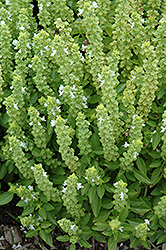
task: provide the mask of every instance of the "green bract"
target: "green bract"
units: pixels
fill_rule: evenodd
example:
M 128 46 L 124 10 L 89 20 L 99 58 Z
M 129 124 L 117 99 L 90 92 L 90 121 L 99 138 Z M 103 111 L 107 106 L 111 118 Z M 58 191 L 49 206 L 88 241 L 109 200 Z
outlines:
M 31 0 L 5 0 L 0 3 L 0 165 L 0 180 L 9 185 L 9 191 L 0 193 L 0 206 L 9 203 L 15 193 L 20 199 L 17 205 L 24 208 L 19 218 L 23 226 L 27 226 L 27 236 L 38 235 L 52 247 L 52 232 L 57 226 L 67 234 L 56 239 L 71 242 L 71 250 L 75 249 L 75 244 L 79 243 L 80 247 L 90 248 L 91 236 L 105 244 L 108 236 L 108 250 L 116 250 L 117 243 L 131 239 L 130 248 L 143 244 L 146 249 L 150 249 L 150 242 L 159 244 L 165 242 L 166 208 L 166 109 L 166 1 L 154 0 L 128 0 L 124 1 L 96 0 L 62 1 L 56 0 L 37 0 L 34 7 Z

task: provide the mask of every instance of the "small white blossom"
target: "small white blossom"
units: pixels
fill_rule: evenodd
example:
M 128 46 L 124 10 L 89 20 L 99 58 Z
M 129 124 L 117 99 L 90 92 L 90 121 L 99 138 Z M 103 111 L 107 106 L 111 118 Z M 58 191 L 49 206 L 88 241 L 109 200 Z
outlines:
M 113 184 L 116 188 L 116 185 L 118 185 L 119 181 Z
M 17 52 L 20 53 L 21 53 L 21 49 Z
M 1 21 L 1 25 L 5 24 L 5 21 Z
M 83 101 L 86 102 L 87 101 L 87 97 L 83 96 L 82 97 Z
M 47 107 L 47 103 L 44 103 L 44 106 Z
M 86 181 L 88 178 L 89 177 L 85 177 Z
M 105 82 L 105 80 L 102 80 L 100 85 L 98 86 L 101 87 Z
M 30 122 L 29 125 L 32 126 L 33 124 L 33 122 Z
M 65 193 L 67 190 L 67 186 L 65 189 L 63 186 L 62 192 Z
M 93 182 L 96 180 L 92 179 L 92 183 Z
M 67 48 L 64 48 L 65 53 L 68 55 L 69 54 L 68 50 L 68 46 Z
M 43 221 L 43 218 L 39 215 L 38 214 L 38 219 L 39 221 Z
M 85 59 L 82 55 L 81 60 L 84 64 L 85 60 Z
M 141 22 L 144 23 L 144 19 L 141 19 Z
M 14 39 L 12 43 L 15 47 L 16 46 L 18 41 L 19 40 Z
M 9 0 L 6 0 L 6 5 L 10 5 L 10 4 Z
M 92 3 L 94 7 L 94 8 L 98 8 L 98 6 L 96 2 L 95 1 L 93 2 Z
M 123 201 L 124 199 L 124 193 L 122 191 L 120 194 L 120 197 Z
M 51 120 L 51 126 L 54 127 L 55 125 L 55 120 Z
M 130 127 L 133 129 L 135 129 L 135 126 Z
M 47 177 L 47 173 L 45 172 L 43 172 L 43 177 Z
M 97 80 L 100 81 L 101 81 L 102 78 L 100 73 L 98 73 L 98 77 Z
M 57 51 L 55 50 L 54 49 L 51 55 L 53 57 L 54 57 Z
M 25 229 L 21 224 L 20 229 L 20 231 L 26 230 Z
M 143 128 L 145 125 L 146 124 L 142 124 Z
M 5 239 L 2 235 L 0 238 L 0 241 L 5 240 Z
M 134 152 L 133 155 L 134 158 L 136 159 L 136 158 L 139 154 L 140 153 Z
M 101 117 L 98 119 L 99 123 L 100 125 L 101 123 L 104 119 Z
M 24 201 L 27 203 L 28 203 L 29 199 L 27 197 Z
M 151 222 L 147 219 L 144 220 L 147 225 L 151 224 L 149 223 Z
M 84 52 L 85 52 L 86 48 L 86 47 L 83 43 L 82 46 L 81 50 Z
M 87 53 L 89 58 L 91 58 L 91 51 Z
M 118 230 L 121 232 L 123 232 L 123 227 L 120 227 Z
M 25 91 L 26 87 L 21 87 L 21 91 L 24 92 L 22 93 L 27 92 Z
M 26 29 L 22 26 L 18 29 L 23 30 L 24 30 Z
M 38 123 L 39 127 L 41 124 L 39 121 Z
M 48 45 L 44 47 L 46 51 L 49 51 L 49 49 Z
M 32 225 L 30 225 L 29 229 L 32 230 L 34 230 L 36 228 Z
M 19 104 L 17 102 L 15 105 L 14 103 L 14 108 L 18 110 L 19 109 L 17 105 Z
M 111 76 L 115 76 L 116 75 L 114 71 Z
M 75 98 L 74 94 L 71 92 L 70 91 L 70 95 L 72 99 Z
M 82 15 L 83 11 L 84 10 L 79 8 L 78 10 L 79 12 L 78 11 L 78 16 L 81 15 Z
M 33 190 L 33 186 L 29 185 L 28 188 L 28 189 L 32 191 Z
M 63 186 L 67 186 L 67 184 L 66 179 L 63 184 Z
M 45 116 L 41 117 L 42 122 L 43 121 L 46 121 Z
M 132 80 L 133 82 L 136 78 L 136 76 L 132 76 L 131 82 Z
M 82 104 L 84 108 L 88 108 L 87 104 L 86 103 L 82 103 Z
M 22 142 L 20 142 L 20 146 L 26 148 L 27 148 L 26 144 Z
M 32 68 L 32 65 L 30 64 L 27 66 L 30 68 Z
M 165 132 L 166 128 L 163 126 L 161 126 L 161 130 L 160 133 L 161 133 Z
M 71 227 L 71 230 L 74 230 L 75 226 L 76 225 L 71 225 L 70 229 Z
M 84 187 L 82 184 L 83 183 L 77 183 L 77 190 L 78 190 Z
M 134 118 L 138 115 L 134 115 L 133 114 L 132 119 L 136 119 Z
M 10 149 L 9 147 L 9 151 L 12 151 L 12 146 Z
M 32 171 L 34 168 L 32 165 L 31 167 Z
M 130 145 L 126 142 L 125 143 L 123 146 L 126 148 Z
M 56 99 L 57 104 L 60 104 L 60 100 L 58 99 Z
M 74 62 L 75 61 L 71 61 L 70 65 L 68 66 L 72 66 Z
M 11 86 L 10 85 L 10 89 L 13 89 L 15 87 Z
M 154 130 L 153 133 L 156 133 L 158 131 Z
M 100 176 L 97 176 L 97 180 L 101 179 L 100 178 Z
M 29 49 L 31 49 L 31 45 L 30 47 L 29 41 L 26 45 Z
M 164 127 L 166 124 L 166 119 L 163 119 Z
M 60 112 L 61 112 L 60 106 L 56 107 L 57 111 Z

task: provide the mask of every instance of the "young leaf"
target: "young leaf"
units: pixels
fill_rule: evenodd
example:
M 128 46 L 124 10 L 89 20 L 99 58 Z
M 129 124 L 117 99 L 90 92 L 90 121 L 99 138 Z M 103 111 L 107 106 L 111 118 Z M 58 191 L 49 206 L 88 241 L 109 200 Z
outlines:
M 89 200 L 91 204 L 96 194 L 97 189 L 96 186 L 94 186 L 90 188 L 88 194 Z
M 100 198 L 101 200 L 105 192 L 105 189 L 103 185 L 99 185 L 97 188 L 97 193 Z
M 96 193 L 94 198 L 91 203 L 92 210 L 95 217 L 97 217 L 100 211 L 101 205 L 101 200 L 98 196 L 97 193 Z
M 115 240 L 113 236 L 111 237 L 109 237 L 108 244 L 108 250 L 116 250 L 117 245 L 117 241 Z
M 3 192 L 5 193 L 0 194 L 0 205 L 4 205 L 10 202 L 13 198 L 13 194 L 8 192 Z
M 79 243 L 81 247 L 89 248 L 93 246 L 92 245 L 88 243 L 85 239 L 81 238 L 80 240 L 79 238 Z
M 59 241 L 64 242 L 68 242 L 70 238 L 68 235 L 63 235 L 65 236 L 58 236 L 56 239 Z

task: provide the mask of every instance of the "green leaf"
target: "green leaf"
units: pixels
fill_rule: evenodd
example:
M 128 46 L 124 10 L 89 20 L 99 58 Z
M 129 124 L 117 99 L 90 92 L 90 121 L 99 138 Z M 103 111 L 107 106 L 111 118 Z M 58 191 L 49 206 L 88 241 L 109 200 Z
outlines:
M 119 164 L 115 162 L 110 162 L 105 164 L 107 168 L 111 170 L 115 170 L 119 168 Z
M 52 237 L 51 233 L 47 234 L 46 234 L 44 230 L 41 230 L 39 233 L 40 237 L 50 246 L 53 247 Z
M 12 163 L 11 162 L 8 166 L 8 173 L 10 174 L 15 168 L 14 164 Z
M 166 234 L 162 234 L 164 235 L 160 236 L 157 242 L 157 245 L 162 243 L 166 241 Z
M 36 235 L 37 235 L 38 231 L 36 230 L 30 230 L 26 233 L 26 237 L 32 237 Z
M 68 242 L 70 239 L 71 238 L 67 235 L 63 235 L 65 236 L 58 236 L 56 239 L 59 241 L 64 242 Z
M 130 247 L 131 248 L 135 247 L 139 242 L 139 239 L 135 237 L 134 236 L 131 240 Z
M 32 155 L 36 157 L 40 157 L 41 155 L 41 150 L 36 148 L 35 147 L 32 151 Z
M 25 207 L 22 213 L 22 216 L 28 215 L 34 212 L 34 207 L 32 207 L 28 205 L 28 206 Z
M 97 217 L 100 211 L 101 205 L 101 200 L 98 196 L 97 193 L 96 193 L 94 198 L 91 203 L 92 210 L 95 217 Z
M 7 169 L 6 164 L 2 164 L 0 167 L 0 179 L 3 179 L 5 176 L 7 172 L 8 167 Z
M 13 198 L 13 194 L 12 194 L 9 192 L 5 192 L 1 194 L 0 195 L 0 205 L 4 205 L 10 202 Z
M 155 151 L 148 151 L 148 153 L 152 158 L 156 159 L 161 157 L 160 153 Z
M 47 218 L 51 223 L 56 225 L 57 223 L 55 218 L 55 214 L 54 216 L 53 212 L 51 212 L 47 211 L 46 216 L 47 214 Z
M 99 185 L 97 188 L 97 193 L 100 199 L 102 199 L 103 196 L 105 192 L 105 189 L 103 185 Z
M 139 157 L 138 156 L 136 163 L 139 170 L 146 175 L 147 171 L 146 169 L 146 165 L 143 159 Z
M 75 244 L 71 244 L 70 246 L 70 250 L 75 250 L 76 247 Z
M 46 220 L 46 211 L 42 206 L 38 211 L 39 215 L 45 220 Z
M 142 182 L 150 185 L 151 184 L 151 180 L 143 173 L 137 170 L 135 170 L 133 171 L 135 176 L 137 179 L 138 180 Z
M 91 215 L 91 213 L 87 213 L 84 217 L 81 218 L 80 223 L 79 221 L 80 226 L 87 225 L 88 221 L 89 222 Z
M 93 230 L 98 231 L 103 231 L 107 229 L 109 225 L 105 222 L 99 222 L 95 223 L 95 224 L 92 228 Z
M 33 103 L 35 103 L 37 101 L 38 97 L 38 93 L 36 91 L 31 97 L 32 104 Z
M 153 134 L 152 139 L 152 145 L 154 151 L 157 147 L 161 139 L 160 133 L 158 132 L 157 132 Z
M 99 217 L 94 218 L 93 222 L 101 222 L 106 221 L 109 216 L 111 212 L 112 211 L 104 211 L 100 212 L 101 213 L 97 216 Z
M 111 237 L 109 237 L 108 244 L 108 250 L 116 250 L 117 245 L 117 241 L 115 240 L 113 236 Z
M 97 95 L 94 95 L 90 98 L 89 102 L 90 104 L 94 104 L 100 102 L 101 100 L 101 96 Z
M 41 227 L 43 228 L 47 228 L 52 225 L 51 224 L 51 223 L 47 221 L 41 221 Z
M 125 220 L 128 216 L 129 212 L 128 208 L 123 208 L 119 215 L 119 220 L 122 222 L 126 221 Z
M 166 230 L 166 219 L 163 218 L 159 220 L 159 224 Z
M 160 166 L 161 165 L 161 161 L 159 160 L 155 160 L 157 161 L 153 161 L 150 165 L 149 167 L 152 168 L 156 168 Z
M 97 189 L 96 186 L 94 186 L 90 188 L 88 194 L 89 200 L 91 204 L 96 194 Z
M 104 243 L 106 243 L 106 240 L 104 236 L 99 232 L 93 231 L 92 235 L 95 239 L 96 240 L 99 242 Z
M 43 206 L 46 211 L 49 211 L 54 210 L 54 207 L 49 203 L 45 203 Z
M 90 248 L 92 247 L 92 245 L 88 243 L 85 239 L 81 238 L 80 240 L 79 238 L 79 243 L 81 247 Z
M 105 198 L 102 203 L 102 207 L 106 209 L 111 209 L 113 206 L 111 199 Z
M 147 124 L 151 127 L 156 127 L 156 123 L 154 121 L 150 121 L 150 120 L 145 123 Z
M 155 169 L 152 174 L 151 178 L 151 182 L 153 185 L 158 183 L 162 177 L 162 167 L 159 167 Z
M 116 92 L 119 93 L 123 91 L 125 89 L 126 85 L 127 84 L 121 84 L 116 88 Z

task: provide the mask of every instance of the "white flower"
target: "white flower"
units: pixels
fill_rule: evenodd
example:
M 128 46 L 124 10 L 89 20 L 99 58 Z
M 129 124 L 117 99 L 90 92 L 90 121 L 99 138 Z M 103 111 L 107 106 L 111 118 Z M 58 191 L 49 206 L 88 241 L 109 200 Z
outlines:
M 63 184 L 64 186 L 68 186 L 67 185 L 66 179 Z
M 57 104 L 60 104 L 60 100 L 58 99 L 56 99 Z
M 100 125 L 101 123 L 104 119 L 101 117 L 98 119 L 99 123 Z
M 5 240 L 5 239 L 2 235 L 0 238 L 0 241 Z
M 86 102 L 87 101 L 87 97 L 83 96 L 82 97 L 83 101 Z
M 31 45 L 30 47 L 29 41 L 26 45 L 29 49 L 31 49 Z
M 88 178 L 89 177 L 85 177 L 86 181 Z
M 32 171 L 34 168 L 32 165 L 31 167 Z
M 92 3 L 94 7 L 95 8 L 99 7 L 98 6 L 96 2 L 95 1 L 93 2 Z
M 43 121 L 46 121 L 45 116 L 41 117 L 42 122 Z
M 136 159 L 136 158 L 139 154 L 140 153 L 134 152 L 133 155 L 134 158 Z
M 132 119 L 136 119 L 134 118 L 138 115 L 133 115 Z
M 101 81 L 102 78 L 100 73 L 98 73 L 98 77 L 97 80 L 100 81 Z
M 31 199 L 32 197 L 35 201 L 36 198 L 35 195 L 31 194 Z
M 21 53 L 21 49 L 17 52 L 20 53 Z
M 62 91 L 64 87 L 63 85 L 60 85 L 59 90 Z
M 12 151 L 12 146 L 10 149 L 9 147 L 9 151 Z
M 60 106 L 56 107 L 57 111 L 60 112 L 61 112 Z
M 30 68 L 32 68 L 32 65 L 30 64 L 27 66 Z
M 81 15 L 82 15 L 83 11 L 84 10 L 79 8 L 78 10 L 79 12 L 78 11 L 78 16 Z
M 144 23 L 144 19 L 141 19 L 141 22 Z
M 44 103 L 44 106 L 47 107 L 47 103 Z
M 68 55 L 69 54 L 68 50 L 68 46 L 67 48 L 64 48 L 65 53 Z
M 10 5 L 10 4 L 9 0 L 6 0 L 6 5 Z
M 38 219 L 39 221 L 43 221 L 43 218 L 39 215 L 38 214 Z
M 71 230 L 74 230 L 75 226 L 76 225 L 71 225 L 70 229 L 71 227 Z
M 27 197 L 24 201 L 27 203 L 28 203 L 29 199 Z
M 136 76 L 132 76 L 132 77 L 131 81 L 135 80 Z
M 21 224 L 20 229 L 20 231 L 26 230 L 25 229 Z
M 14 108 L 18 110 L 19 109 L 17 105 L 19 104 L 17 102 L 15 105 L 14 103 Z
M 5 22 L 3 21 L 1 21 L 1 25 L 5 24 Z
M 26 87 L 21 87 L 21 91 L 24 92 L 22 93 L 27 92 L 25 91 Z
M 29 185 L 28 188 L 28 189 L 32 191 L 33 190 L 33 186 Z
M 130 145 L 126 142 L 125 143 L 123 146 L 126 148 Z
M 67 190 L 67 186 L 65 189 L 63 186 L 62 192 L 65 193 Z
M 147 225 L 151 224 L 149 223 L 151 222 L 147 219 L 144 220 Z
M 91 51 L 87 53 L 89 58 L 91 58 Z
M 105 82 L 105 80 L 102 80 L 100 85 L 98 86 L 101 87 Z
M 164 127 L 166 124 L 166 119 L 163 119 Z
M 154 130 L 153 133 L 156 133 L 158 131 Z
M 49 49 L 48 45 L 44 47 L 46 51 L 49 51 Z
M 20 146 L 26 148 L 27 148 L 26 144 L 22 142 L 20 142 Z
M 78 190 L 84 187 L 82 184 L 83 183 L 77 183 L 77 190 Z
M 82 55 L 81 60 L 84 64 L 85 60 L 85 59 Z
M 120 197 L 123 201 L 124 199 L 124 193 L 122 191 L 120 194 Z
M 33 122 L 30 122 L 29 125 L 32 126 L 33 124 Z
M 68 66 L 72 66 L 74 62 L 75 61 L 71 61 L 70 65 Z
M 32 230 L 34 230 L 36 228 L 32 225 L 30 225 L 29 229 Z
M 120 227 L 118 230 L 121 232 L 123 232 L 123 227 Z
M 14 39 L 12 43 L 15 47 L 16 46 L 18 41 L 19 40 Z
M 166 128 L 163 126 L 161 126 L 161 130 L 160 133 L 161 133 L 165 132 Z
M 54 57 L 57 51 L 55 50 L 54 49 L 51 55 L 53 57 Z
M 135 129 L 135 126 L 130 127 L 133 129 Z
M 39 127 L 41 124 L 39 121 L 38 123 Z
M 100 176 L 97 176 L 97 180 L 101 179 L 100 178 Z
M 153 139 L 151 137 L 150 143 L 152 143 Z
M 23 30 L 24 30 L 26 29 L 22 26 L 18 29 Z
M 55 120 L 51 120 L 51 126 L 54 127 L 55 125 Z
M 82 104 L 84 108 L 88 108 L 87 104 L 86 103 L 82 103 Z
M 70 95 L 72 99 L 75 98 L 74 94 L 71 92 L 70 91 Z
M 118 185 L 119 181 L 113 184 L 114 186 Z
M 96 180 L 92 179 L 92 183 L 93 182 Z
M 114 71 L 111 76 L 115 76 L 116 75 Z
M 13 89 L 15 87 L 11 86 L 10 85 L 10 89 Z
M 82 46 L 82 48 L 81 48 L 83 52 L 85 51 L 86 47 L 83 43 Z
M 43 177 L 47 177 L 47 173 L 45 172 L 43 172 Z
M 142 124 L 142 126 L 145 126 L 145 124 Z

